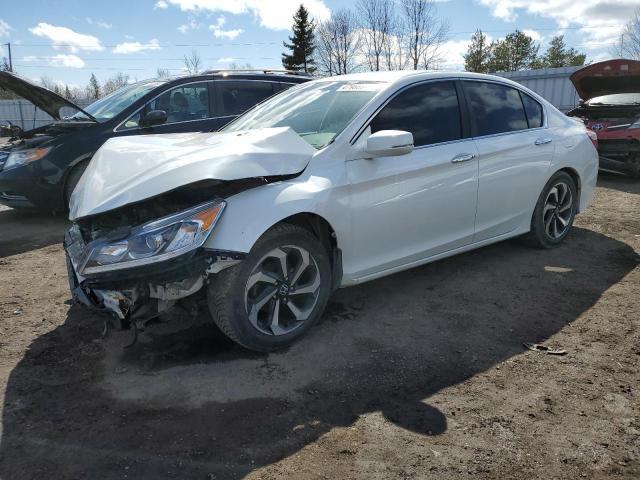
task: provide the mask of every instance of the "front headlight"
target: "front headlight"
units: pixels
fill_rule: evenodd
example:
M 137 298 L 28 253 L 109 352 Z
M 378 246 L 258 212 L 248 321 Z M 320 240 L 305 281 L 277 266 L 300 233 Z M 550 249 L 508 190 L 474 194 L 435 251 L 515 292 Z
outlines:
M 27 164 L 40 159 L 47 155 L 51 149 L 51 147 L 46 148 L 37 148 L 22 150 L 14 151 L 10 153 L 6 161 L 4 168 L 5 170 Z
M 217 200 L 159 220 L 148 223 L 133 229 L 127 238 L 109 242 L 103 242 L 97 241 L 95 245 L 90 246 L 91 252 L 81 270 L 84 275 L 144 265 L 166 260 L 175 257 L 202 246 L 214 228 L 226 205 L 225 201 Z

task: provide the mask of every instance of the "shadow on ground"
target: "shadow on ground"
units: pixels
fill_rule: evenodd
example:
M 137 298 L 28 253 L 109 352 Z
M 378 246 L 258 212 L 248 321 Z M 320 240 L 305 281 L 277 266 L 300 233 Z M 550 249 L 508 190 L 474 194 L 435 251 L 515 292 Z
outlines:
M 117 334 L 104 342 L 99 335 L 99 319 L 74 306 L 63 325 L 35 341 L 10 376 L 5 397 L 2 442 L 0 446 L 0 477 L 10 479 L 43 478 L 145 478 L 240 478 L 255 469 L 294 454 L 335 427 L 352 425 L 361 414 L 378 411 L 397 426 L 425 435 L 439 435 L 447 430 L 447 413 L 429 404 L 429 395 L 459 383 L 523 351 L 522 342 L 543 342 L 591 307 L 603 293 L 637 266 L 637 256 L 628 245 L 591 231 L 575 228 L 563 246 L 551 251 L 531 250 L 512 240 L 336 293 L 320 324 L 290 350 L 270 355 L 251 354 L 226 342 L 212 326 L 202 325 L 175 333 L 147 331 L 135 349 L 122 353 Z
M 0 209 L 0 258 L 11 256 L 58 243 L 62 243 L 65 232 L 69 225 L 66 214 L 58 213 L 57 214 L 38 212 L 28 210 Z
M 613 189 L 622 192 L 636 194 L 640 194 L 640 179 L 635 179 L 622 175 L 608 172 L 600 171 L 598 177 L 598 186 Z

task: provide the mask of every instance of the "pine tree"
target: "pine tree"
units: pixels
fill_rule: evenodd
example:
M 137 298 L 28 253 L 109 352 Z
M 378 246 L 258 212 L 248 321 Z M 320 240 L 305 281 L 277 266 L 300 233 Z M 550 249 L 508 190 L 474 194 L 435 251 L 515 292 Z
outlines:
M 90 78 L 88 90 L 89 90 L 90 97 L 93 99 L 99 99 L 100 97 L 100 86 L 94 74 L 92 73 Z
M 584 65 L 586 57 L 585 53 L 578 53 L 578 51 L 573 48 L 567 49 L 563 34 L 552 38 L 548 48 L 541 60 L 541 68 L 554 68 L 568 66 L 579 66 Z
M 289 37 L 290 44 L 283 41 L 283 46 L 290 50 L 291 54 L 285 53 L 282 54 L 282 64 L 287 70 L 300 71 L 307 73 L 313 73 L 316 69 L 313 57 L 313 53 L 315 49 L 315 38 L 314 34 L 315 26 L 315 22 L 309 18 L 309 11 L 301 4 L 293 18 L 293 36 Z
M 492 53 L 492 57 L 489 63 L 489 72 L 506 71 L 515 71 L 527 69 L 536 64 L 539 47 L 532 38 L 517 29 L 516 31 L 507 35 L 504 40 L 500 40 L 492 43 L 491 47 Z
M 467 52 L 464 56 L 465 62 L 465 70 L 470 72 L 485 73 L 488 71 L 489 65 L 491 58 L 491 49 L 486 37 L 481 30 L 477 30 L 471 37 L 471 42 L 468 48 Z

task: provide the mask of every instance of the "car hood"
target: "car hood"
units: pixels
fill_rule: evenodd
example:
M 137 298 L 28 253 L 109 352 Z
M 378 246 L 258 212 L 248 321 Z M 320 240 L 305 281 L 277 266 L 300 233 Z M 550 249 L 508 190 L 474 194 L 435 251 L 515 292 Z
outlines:
M 62 108 L 67 107 L 82 112 L 94 121 L 96 120 L 77 105 L 52 91 L 29 81 L 15 74 L 4 71 L 0 71 L 0 88 L 12 92 L 30 102 L 48 114 L 56 120 L 62 120 L 61 112 Z
M 618 59 L 592 64 L 581 69 L 573 73 L 570 78 L 580 97 L 585 100 L 604 95 L 620 93 L 629 93 L 640 92 L 640 61 Z
M 101 213 L 152 197 L 198 181 L 212 179 L 225 181 L 249 178 L 297 174 L 306 167 L 316 150 L 288 127 L 234 132 L 192 133 L 136 136 L 109 139 L 95 154 L 80 180 L 72 195 L 70 205 L 70 220 L 74 221 L 81 218 Z

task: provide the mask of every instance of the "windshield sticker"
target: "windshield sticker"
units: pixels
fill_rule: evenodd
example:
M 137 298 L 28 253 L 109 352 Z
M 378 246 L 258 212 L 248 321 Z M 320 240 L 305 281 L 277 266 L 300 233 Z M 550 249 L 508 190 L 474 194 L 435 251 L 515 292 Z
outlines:
M 381 85 L 380 83 L 349 83 L 339 87 L 336 91 L 369 91 L 371 92 L 380 90 Z

